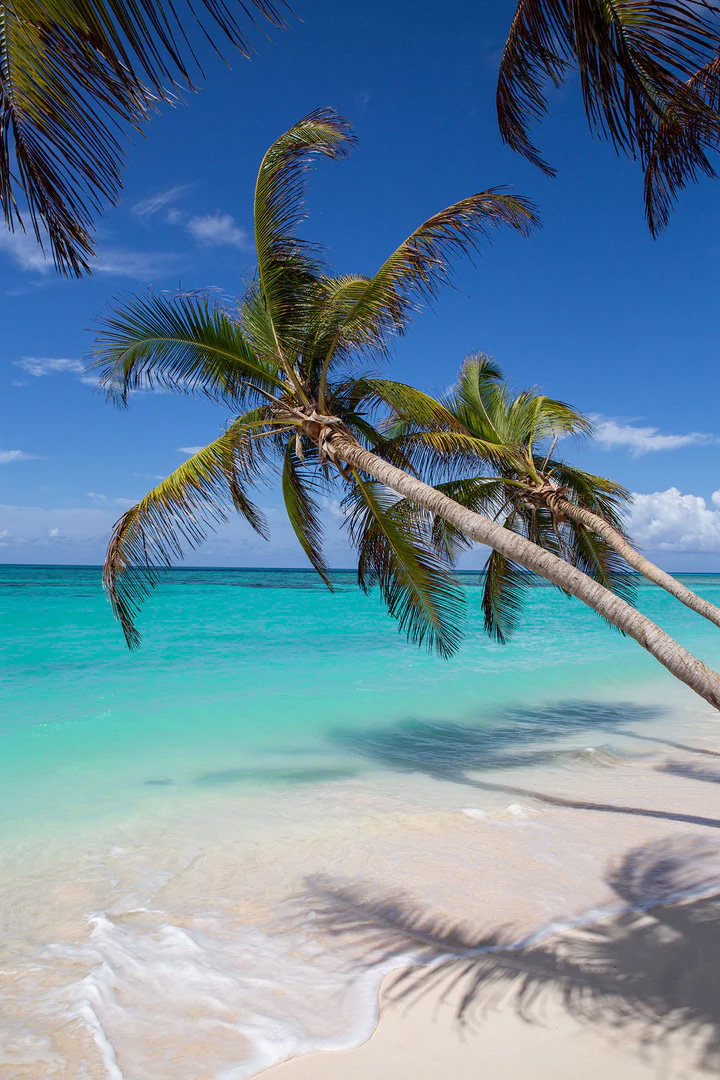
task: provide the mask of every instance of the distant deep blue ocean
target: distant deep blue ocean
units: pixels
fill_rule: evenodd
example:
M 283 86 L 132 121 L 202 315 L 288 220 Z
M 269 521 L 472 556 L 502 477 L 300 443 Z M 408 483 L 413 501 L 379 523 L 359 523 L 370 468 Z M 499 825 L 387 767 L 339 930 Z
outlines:
M 509 646 L 494 644 L 483 634 L 479 574 L 463 574 L 468 611 L 465 643 L 450 662 L 429 655 L 401 638 L 377 595 L 363 596 L 351 572 L 336 572 L 332 595 L 309 570 L 179 570 L 167 574 L 141 615 L 142 648 L 130 654 L 101 589 L 99 567 L 4 566 L 0 568 L 1 653 L 0 774 L 0 921 L 5 947 L 0 959 L 0 1063 L 11 1075 L 172 1080 L 250 1077 L 291 1052 L 352 1042 L 351 1021 L 322 1027 L 322 987 L 337 997 L 336 1017 L 372 1013 L 375 988 L 352 989 L 290 911 L 300 884 L 330 872 L 399 885 L 462 875 L 491 842 L 559 853 L 551 832 L 563 812 L 531 807 L 521 798 L 481 794 L 462 784 L 470 773 L 564 794 L 604 787 L 630 801 L 652 798 L 659 766 L 649 739 L 712 740 L 715 715 L 642 651 L 577 602 L 540 583 L 529 593 L 522 627 Z M 568 846 L 558 880 L 526 921 L 571 913 L 606 898 L 585 885 L 576 893 L 573 860 L 602 869 L 609 823 L 594 816 L 562 830 Z M 713 667 L 720 667 L 720 631 L 651 585 L 640 586 L 637 601 L 642 610 Z M 720 605 L 720 576 L 683 575 L 686 585 Z M 500 883 L 516 875 L 519 849 L 502 849 L 491 871 Z M 462 835 L 449 873 L 444 828 Z M 187 1043 L 175 1056 L 163 1052 L 162 1030 Z M 604 769 L 591 771 L 582 753 L 603 753 Z M 673 808 L 684 800 L 679 786 L 667 788 Z M 496 882 L 497 909 L 507 905 Z M 717 796 L 705 785 L 704 805 Z

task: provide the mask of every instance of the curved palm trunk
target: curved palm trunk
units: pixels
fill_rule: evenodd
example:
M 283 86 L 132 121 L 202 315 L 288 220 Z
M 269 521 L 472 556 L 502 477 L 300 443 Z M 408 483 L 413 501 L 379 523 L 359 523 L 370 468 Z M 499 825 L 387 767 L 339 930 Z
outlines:
M 623 536 L 601 517 L 584 508 L 577 505 L 562 497 L 552 496 L 552 506 L 564 515 L 583 525 L 600 536 L 632 567 L 645 577 L 667 591 L 682 603 L 720 627 L 720 609 L 694 593 L 671 575 L 661 569 L 637 551 Z
M 351 438 L 334 431 L 323 444 L 328 455 L 368 474 L 398 493 L 447 521 L 476 542 L 490 546 L 509 559 L 538 574 L 579 599 L 635 640 L 675 676 L 720 711 L 720 675 L 685 649 L 649 619 L 626 602 L 568 563 L 519 535 L 460 505 L 442 493 L 363 448 Z

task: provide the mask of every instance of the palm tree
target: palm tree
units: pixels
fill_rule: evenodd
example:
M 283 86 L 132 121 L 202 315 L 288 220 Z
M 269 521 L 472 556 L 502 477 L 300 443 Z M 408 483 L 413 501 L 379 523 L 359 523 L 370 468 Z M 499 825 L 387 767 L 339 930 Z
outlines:
M 26 212 L 39 243 L 48 245 L 60 273 L 77 277 L 88 271 L 94 247 L 89 230 L 107 202 L 114 203 L 121 187 L 122 135 L 141 128 L 159 101 L 177 101 L 180 88 L 193 89 L 192 66 L 200 67 L 188 36 L 194 27 L 218 49 L 218 42 L 226 41 L 250 56 L 250 43 L 232 15 L 234 5 L 245 18 L 283 26 L 284 0 L 250 0 L 249 4 L 227 0 L 186 0 L 182 5 L 156 0 L 15 0 L 0 1 L 0 202 L 8 228 L 22 227 Z
M 497 109 L 502 139 L 549 174 L 555 173 L 530 139 L 529 126 L 548 112 L 547 85 L 560 86 L 571 71 L 578 70 L 584 107 L 592 133 L 611 141 L 616 150 L 641 163 L 645 176 L 645 211 L 652 234 L 657 235 L 667 224 L 670 208 L 679 190 L 702 175 L 715 176 L 707 151 L 717 149 L 720 130 L 720 23 L 716 7 L 701 0 L 637 0 L 519 0 L 501 59 L 497 89 Z
M 623 517 L 632 496 L 621 484 L 570 465 L 556 454 L 558 440 L 592 433 L 590 420 L 565 403 L 527 390 L 513 396 L 497 365 L 484 354 L 467 358 L 453 389 L 443 403 L 461 425 L 460 460 L 456 465 L 450 446 L 452 433 L 443 432 L 438 464 L 443 471 L 467 468 L 467 435 L 478 439 L 480 474 L 439 484 L 439 489 L 475 511 L 484 513 L 576 566 L 608 588 L 630 599 L 634 585 L 628 566 L 661 587 L 689 607 L 720 627 L 720 609 L 697 595 L 637 551 L 624 531 Z M 482 597 L 486 628 L 496 639 L 504 642 L 517 624 L 527 575 L 494 550 L 489 556 Z M 433 452 L 433 434 L 411 429 L 404 435 L 402 422 L 391 429 L 409 458 L 427 466 L 428 452 Z M 434 523 L 434 540 L 452 561 L 468 540 L 441 520 Z M 486 446 L 494 446 L 495 453 L 487 454 Z
M 347 121 L 325 109 L 303 118 L 271 146 L 259 167 L 253 211 L 258 272 L 236 308 L 226 309 L 199 295 L 147 295 L 120 300 L 103 319 L 94 361 L 110 397 L 124 405 L 133 389 L 158 385 L 180 392 L 205 395 L 230 406 L 236 416 L 217 439 L 192 456 L 121 517 L 113 530 L 104 571 L 105 585 L 130 647 L 139 643 L 134 618 L 160 571 L 200 542 L 231 505 L 263 536 L 267 525 L 248 494 L 254 484 L 279 472 L 288 517 L 310 562 L 329 586 L 330 580 L 322 549 L 322 524 L 317 494 L 333 481 L 344 489 L 350 539 L 358 550 L 359 583 L 366 589 L 376 585 L 407 636 L 449 655 L 459 644 L 462 593 L 432 541 L 426 521 L 439 516 L 463 533 L 565 589 L 633 637 L 680 679 L 720 709 L 720 677 L 617 595 L 554 554 L 459 504 L 414 475 L 395 442 L 385 436 L 374 419 L 379 411 L 390 410 L 402 420 L 452 436 L 455 452 L 463 439 L 456 420 L 441 403 L 411 387 L 357 370 L 359 362 L 386 353 L 392 335 L 404 332 L 418 300 L 434 296 L 449 274 L 449 256 L 475 247 L 491 228 L 506 226 L 525 235 L 536 219 L 527 201 L 495 190 L 482 191 L 434 215 L 407 238 L 371 277 L 325 274 L 319 249 L 298 237 L 305 173 L 316 157 L 342 158 L 354 143 Z M 467 438 L 468 453 L 477 454 L 478 439 Z

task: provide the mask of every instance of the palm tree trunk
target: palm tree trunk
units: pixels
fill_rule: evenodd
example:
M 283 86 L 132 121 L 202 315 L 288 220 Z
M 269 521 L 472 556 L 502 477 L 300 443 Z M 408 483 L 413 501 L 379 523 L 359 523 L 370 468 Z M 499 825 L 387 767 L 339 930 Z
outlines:
M 442 493 L 363 448 L 353 439 L 340 432 L 332 432 L 325 445 L 328 455 L 366 473 L 388 487 L 450 523 L 470 538 L 493 548 L 509 559 L 550 581 L 586 604 L 640 644 L 672 674 L 720 711 L 720 675 L 685 649 L 649 619 L 626 602 L 568 563 L 517 534 L 505 529 L 497 523 L 462 506 Z
M 720 609 L 714 605 L 695 594 L 671 575 L 662 570 L 632 547 L 626 539 L 603 518 L 561 496 L 557 497 L 553 496 L 551 509 L 557 509 L 565 516 L 583 525 L 600 536 L 632 567 L 645 577 L 667 591 L 682 603 L 720 627 Z

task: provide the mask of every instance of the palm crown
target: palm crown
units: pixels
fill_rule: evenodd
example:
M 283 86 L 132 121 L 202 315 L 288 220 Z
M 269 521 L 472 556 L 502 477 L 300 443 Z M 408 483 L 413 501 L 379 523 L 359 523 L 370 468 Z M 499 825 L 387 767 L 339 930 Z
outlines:
M 461 594 L 443 554 L 435 549 L 422 516 L 411 512 L 370 476 L 337 460 L 330 437 L 337 431 L 403 465 L 401 448 L 380 429 L 377 416 L 390 411 L 410 423 L 443 431 L 460 427 L 449 409 L 413 387 L 369 374 L 363 367 L 385 354 L 392 336 L 404 332 L 419 300 L 432 298 L 449 274 L 451 256 L 475 246 L 492 227 L 507 226 L 525 234 L 536 219 L 527 201 L 492 189 L 465 199 L 429 219 L 389 256 L 374 276 L 331 276 L 324 268 L 321 251 L 298 236 L 306 169 L 319 155 L 337 160 L 355 143 L 347 121 L 323 109 L 302 119 L 272 145 L 259 166 L 253 214 L 258 271 L 236 308 L 229 309 L 196 294 L 134 296 L 120 302 L 105 316 L 96 345 L 95 364 L 110 397 L 122 404 L 135 388 L 157 385 L 218 400 L 233 409 L 234 417 L 217 439 L 191 457 L 118 520 L 110 544 L 103 579 L 130 646 L 139 643 L 134 617 L 161 570 L 204 539 L 207 533 L 233 506 L 262 537 L 268 535 L 264 516 L 249 496 L 253 486 L 278 474 L 289 520 L 310 562 L 329 586 L 318 497 L 328 483 L 342 485 L 350 540 L 358 550 L 358 575 L 364 589 L 378 584 L 389 609 L 409 637 L 449 655 L 459 643 Z
M 433 471 L 440 491 L 476 512 L 492 517 L 506 528 L 561 557 L 606 587 L 630 600 L 634 584 L 626 564 L 604 538 L 560 511 L 559 499 L 568 500 L 600 516 L 622 534 L 622 512 L 630 498 L 629 492 L 614 481 L 588 473 L 566 462 L 555 452 L 559 438 L 590 435 L 591 421 L 565 403 L 527 389 L 514 395 L 503 379 L 501 369 L 485 355 L 468 357 L 450 394 L 443 401 L 458 427 L 437 433 L 399 419 L 389 428 L 408 460 Z M 483 610 L 487 632 L 499 641 L 507 640 L 520 619 L 523 593 L 533 579 L 524 569 L 497 551 L 490 551 L 483 584 Z M 438 517 L 431 528 L 435 546 L 453 562 L 460 551 L 469 546 L 468 537 Z

